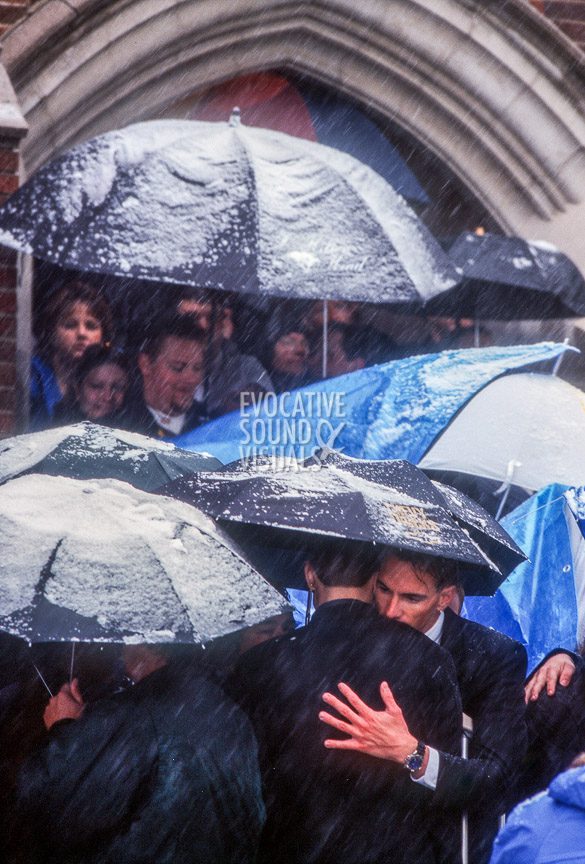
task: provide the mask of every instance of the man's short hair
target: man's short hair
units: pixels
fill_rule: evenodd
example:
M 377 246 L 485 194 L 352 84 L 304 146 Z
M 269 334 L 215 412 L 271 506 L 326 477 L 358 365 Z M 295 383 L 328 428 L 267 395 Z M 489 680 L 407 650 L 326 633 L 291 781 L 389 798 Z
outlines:
M 459 588 L 460 582 L 459 562 L 450 559 L 423 554 L 400 549 L 393 549 L 388 552 L 386 557 L 394 557 L 402 561 L 410 563 L 418 574 L 426 574 L 431 576 L 438 591 L 453 585 Z
M 306 557 L 309 562 L 313 567 L 318 578 L 325 585 L 331 587 L 362 587 L 380 567 L 382 559 L 380 549 L 373 546 L 357 542 L 353 543 L 341 540 L 320 545 L 318 549 L 308 551 Z
M 148 334 L 142 343 L 140 351 L 153 359 L 157 357 L 165 340 L 170 337 L 187 340 L 200 343 L 205 349 L 207 342 L 207 334 L 190 315 L 183 315 L 175 312 L 163 316 L 150 325 Z

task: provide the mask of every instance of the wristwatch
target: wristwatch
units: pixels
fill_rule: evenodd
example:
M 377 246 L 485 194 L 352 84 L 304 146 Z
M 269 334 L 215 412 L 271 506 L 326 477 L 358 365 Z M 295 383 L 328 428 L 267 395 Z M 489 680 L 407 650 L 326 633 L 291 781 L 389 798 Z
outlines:
M 413 774 L 420 770 L 423 764 L 425 754 L 426 746 L 423 742 L 419 741 L 414 751 L 406 757 L 403 764 L 408 769 L 411 774 Z

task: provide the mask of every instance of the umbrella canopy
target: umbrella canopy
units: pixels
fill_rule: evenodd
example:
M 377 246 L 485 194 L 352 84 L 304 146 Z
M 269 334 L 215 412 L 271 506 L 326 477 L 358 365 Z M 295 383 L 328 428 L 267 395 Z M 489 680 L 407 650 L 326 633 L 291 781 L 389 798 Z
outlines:
M 196 501 L 199 507 L 225 525 L 235 523 L 238 538 L 243 536 L 241 525 L 249 526 L 252 538 L 262 538 L 264 528 L 280 542 L 293 539 L 297 546 L 315 539 L 334 538 L 378 544 L 457 560 L 478 567 L 478 575 L 473 589 L 491 594 L 502 580 L 502 573 L 496 562 L 485 555 L 469 531 L 453 517 L 454 506 L 419 469 L 405 461 L 388 461 L 383 465 L 373 462 L 348 460 L 334 456 L 303 465 L 290 463 L 281 467 L 268 460 L 242 464 L 221 472 L 196 475 L 173 482 L 164 490 L 184 500 Z M 460 512 L 465 506 L 462 497 L 458 504 Z M 508 552 L 515 546 L 510 540 Z M 520 551 L 515 560 L 523 560 Z
M 448 258 L 408 205 L 380 176 L 351 157 L 332 148 L 276 132 L 242 126 L 235 115 L 230 123 L 206 123 L 194 121 L 151 121 L 104 134 L 70 150 L 37 172 L 0 210 L 0 242 L 68 268 L 276 296 L 384 302 L 424 301 L 456 283 L 457 276 Z
M 450 420 L 476 392 L 498 376 L 534 363 L 553 360 L 568 350 L 567 346 L 550 343 L 532 345 L 463 349 L 407 358 L 360 370 L 275 397 L 269 396 L 257 405 L 247 403 L 239 413 L 230 414 L 198 428 L 175 440 L 182 447 L 214 453 L 224 463 L 265 452 L 304 459 L 326 445 L 354 457 L 373 459 L 401 458 L 417 463 Z
M 234 104 L 240 108 L 242 121 L 247 125 L 280 131 L 333 147 L 355 157 L 373 169 L 407 200 L 425 204 L 429 204 L 429 198 L 416 177 L 391 141 L 370 118 L 353 103 L 341 95 L 316 86 L 311 82 L 291 80 L 274 72 L 263 71 L 250 73 L 221 83 L 207 91 L 188 114 L 191 119 L 203 121 L 222 121 L 228 116 Z
M 452 419 L 418 464 L 424 469 L 459 472 L 511 483 L 532 491 L 555 482 L 570 485 L 585 485 L 585 393 L 564 381 L 553 376 L 531 373 L 519 373 L 500 378 L 479 391 Z
M 0 629 L 32 641 L 163 642 L 203 643 L 257 623 L 288 608 L 283 599 L 244 559 L 233 542 L 205 515 L 187 504 L 141 491 L 116 480 L 81 480 L 28 474 L 0 486 Z
M 516 568 L 501 586 L 493 597 L 478 597 L 465 599 L 464 616 L 509 635 L 526 646 L 529 660 L 529 669 L 533 668 L 551 651 L 560 647 L 573 651 L 580 640 L 578 630 L 579 613 L 576 594 L 579 563 L 583 561 L 582 536 L 566 499 L 576 495 L 583 497 L 583 490 L 568 490 L 565 485 L 553 484 L 542 489 L 504 518 L 502 523 L 528 555 L 529 559 Z
M 570 259 L 549 243 L 491 234 L 463 233 L 450 248 L 449 255 L 464 277 L 458 286 L 431 302 L 429 312 L 442 315 L 506 320 L 536 318 L 560 318 L 585 315 L 585 282 L 580 272 Z
M 426 495 L 429 501 L 436 500 L 480 548 L 483 554 L 496 565 L 498 570 L 505 574 L 510 572 L 526 558 L 522 550 L 496 520 L 489 515 L 479 504 L 458 490 L 446 484 L 431 480 L 424 485 Z M 348 457 L 333 451 L 323 451 L 317 454 L 312 461 L 323 464 L 334 465 L 359 477 L 372 480 L 391 489 L 395 487 L 397 478 L 396 462 L 392 460 L 362 460 Z M 499 583 L 499 579 L 494 579 L 487 583 L 485 574 L 481 574 L 479 582 L 476 584 L 477 571 L 472 570 L 465 574 L 465 589 L 468 594 L 492 594 Z
M 13 437 L 0 441 L 0 483 L 26 473 L 44 474 L 82 479 L 112 478 L 125 481 L 145 491 L 151 491 L 180 476 L 198 471 L 218 470 L 222 463 L 208 455 L 182 450 L 171 444 L 138 434 L 86 422 L 76 424 Z

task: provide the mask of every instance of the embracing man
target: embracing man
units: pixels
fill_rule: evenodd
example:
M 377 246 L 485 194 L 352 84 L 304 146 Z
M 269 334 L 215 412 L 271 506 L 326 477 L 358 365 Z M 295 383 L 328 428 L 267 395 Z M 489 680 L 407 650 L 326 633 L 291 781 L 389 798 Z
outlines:
M 333 541 L 309 553 L 305 568 L 306 581 L 314 596 L 316 611 L 309 625 L 250 650 L 241 659 L 230 681 L 230 693 L 250 716 L 258 741 L 267 817 L 258 860 L 264 864 L 455 864 L 459 860 L 450 853 L 457 841 L 457 826 L 445 824 L 440 807 L 434 807 L 433 792 L 418 781 L 425 769 L 425 741 L 446 753 L 457 752 L 462 711 L 452 662 L 447 653 L 412 628 L 379 616 L 371 602 L 379 554 L 375 547 Z M 395 718 L 399 730 L 385 746 L 393 764 L 372 757 L 381 754 L 340 753 L 323 746 L 328 733 L 317 717 L 323 692 L 341 680 Z M 451 846 L 447 842 L 445 831 L 452 833 Z
M 421 781 L 432 791 L 435 807 L 448 807 L 453 815 L 469 813 L 469 860 L 475 864 L 484 864 L 489 860 L 492 844 L 498 828 L 498 818 L 505 810 L 506 796 L 518 770 L 526 747 L 524 684 L 526 669 L 526 652 L 520 644 L 493 630 L 460 617 L 450 608 L 460 589 L 457 562 L 392 550 L 384 558 L 375 578 L 375 601 L 379 613 L 389 620 L 401 622 L 424 634 L 448 652 L 454 663 L 465 715 L 472 719 L 473 729 L 467 760 L 429 745 L 424 748 L 425 770 Z M 358 697 L 363 696 L 343 685 L 339 689 L 344 700 L 327 691 L 323 699 L 337 713 L 321 712 L 319 719 L 350 737 L 343 740 L 332 739 L 326 742 L 326 747 L 358 751 L 392 761 L 385 749 L 385 741 L 392 741 L 397 729 L 395 719 L 387 707 L 382 711 L 374 711 Z

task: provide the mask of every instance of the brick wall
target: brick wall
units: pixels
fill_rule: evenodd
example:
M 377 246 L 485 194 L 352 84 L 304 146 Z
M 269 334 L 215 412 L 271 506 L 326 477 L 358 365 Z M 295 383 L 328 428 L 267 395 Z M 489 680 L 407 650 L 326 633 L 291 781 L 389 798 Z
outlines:
M 0 246 L 0 436 L 14 432 L 17 426 L 18 410 L 16 391 L 16 357 L 17 267 L 17 254 Z M 8 137 L 0 137 L 0 205 L 19 186 L 18 171 L 19 167 L 18 146 L 19 140 Z
M 33 0 L 0 0 L 0 36 L 2 36 L 8 29 L 25 15 Z
M 528 0 L 531 4 L 553 22 L 574 42 L 583 50 L 585 50 L 585 0 Z

